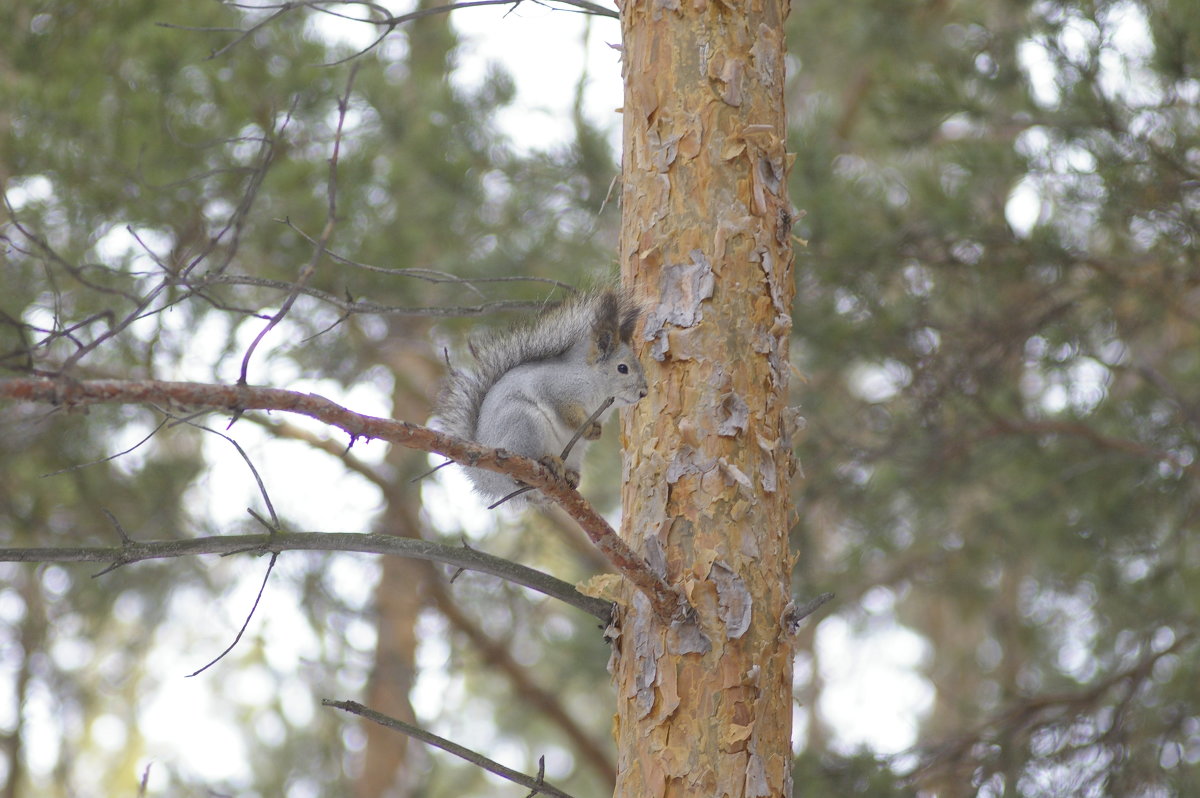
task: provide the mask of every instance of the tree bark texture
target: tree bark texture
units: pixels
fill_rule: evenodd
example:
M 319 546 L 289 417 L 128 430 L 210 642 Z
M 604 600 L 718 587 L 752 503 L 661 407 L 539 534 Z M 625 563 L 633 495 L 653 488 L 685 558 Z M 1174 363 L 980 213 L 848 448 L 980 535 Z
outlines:
M 613 664 L 618 704 L 615 733 L 619 752 L 617 797 L 782 796 L 790 794 L 792 650 L 781 619 L 788 605 L 791 558 L 787 545 L 790 477 L 794 468 L 786 420 L 792 297 L 792 207 L 786 196 L 784 21 L 789 10 L 785 0 L 755 0 L 745 3 L 705 0 L 624 0 L 622 14 L 625 91 L 621 256 L 624 279 L 647 304 L 643 354 L 651 393 L 626 415 L 626 469 L 622 535 L 671 584 L 683 590 L 695 610 L 700 635 L 681 624 L 664 625 L 651 616 L 644 597 L 627 590 Z

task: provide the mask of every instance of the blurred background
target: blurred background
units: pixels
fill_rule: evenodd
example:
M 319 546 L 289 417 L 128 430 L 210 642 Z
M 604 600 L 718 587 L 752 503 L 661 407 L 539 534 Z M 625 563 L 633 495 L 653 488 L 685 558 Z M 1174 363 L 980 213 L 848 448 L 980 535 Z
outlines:
M 837 594 L 802 630 L 796 662 L 795 775 L 798 796 L 1186 796 L 1200 794 L 1200 555 L 1197 454 L 1200 404 L 1200 7 L 1192 2 L 807 2 L 795 5 L 788 23 L 791 201 L 798 207 L 793 394 L 806 423 L 797 445 L 795 595 Z M 447 357 L 465 363 L 467 333 L 565 295 L 549 280 L 584 286 L 616 273 L 621 85 L 617 21 L 533 3 L 431 15 L 390 31 L 359 22 L 367 6 L 9 0 L 0 11 L 0 269 L 0 366 L 7 377 L 55 367 L 78 353 L 75 376 L 234 382 L 246 348 L 288 295 L 328 217 L 330 157 L 338 140 L 336 224 L 329 248 L 288 317 L 263 340 L 250 364 L 249 382 L 323 394 L 357 411 L 424 423 Z M 593 618 L 487 576 L 367 555 L 284 553 L 239 646 L 207 672 L 185 679 L 231 643 L 255 599 L 268 563 L 250 556 L 142 562 L 93 579 L 98 566 L 0 564 L 0 798 L 91 796 L 523 796 L 527 791 L 319 705 L 321 698 L 354 698 L 532 773 L 544 754 L 546 777 L 579 797 L 611 793 L 613 761 L 608 650 Z M 225 438 L 177 420 L 180 408 L 92 407 L 86 415 L 0 404 L 0 546 L 115 545 L 112 516 L 137 540 L 258 532 L 265 505 L 247 463 Z M 235 423 L 216 413 L 191 421 L 233 437 L 246 450 L 287 530 L 382 532 L 471 545 L 577 582 L 606 567 L 565 516 L 485 512 L 452 468 L 412 485 L 438 459 L 371 441 L 354 445 L 303 419 L 252 413 Z M 620 470 L 613 424 L 584 471 L 584 493 L 614 515 Z

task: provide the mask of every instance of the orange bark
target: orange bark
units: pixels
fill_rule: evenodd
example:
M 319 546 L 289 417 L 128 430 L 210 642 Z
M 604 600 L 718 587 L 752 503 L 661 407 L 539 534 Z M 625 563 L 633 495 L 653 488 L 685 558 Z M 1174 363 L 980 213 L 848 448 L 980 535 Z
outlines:
M 791 206 L 786 195 L 783 23 L 789 6 L 781 0 L 756 0 L 743 4 L 702 0 L 626 0 L 622 8 L 625 84 L 621 259 L 625 279 L 648 304 L 643 354 L 652 392 L 626 415 L 627 464 L 622 535 L 669 583 L 682 589 L 696 611 L 702 635 L 656 621 L 642 595 L 626 591 L 613 672 L 617 687 L 618 796 L 649 798 L 688 796 L 783 796 L 790 793 L 792 652 L 782 617 L 789 602 L 788 491 L 793 465 L 785 419 L 792 296 Z

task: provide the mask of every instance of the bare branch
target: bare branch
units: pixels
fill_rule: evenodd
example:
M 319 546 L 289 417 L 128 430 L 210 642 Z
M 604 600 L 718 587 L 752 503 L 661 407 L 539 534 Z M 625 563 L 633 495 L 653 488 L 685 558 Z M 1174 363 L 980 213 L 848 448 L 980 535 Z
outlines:
M 184 284 L 196 291 L 218 284 L 237 285 L 248 285 L 297 293 L 312 297 L 348 313 L 441 317 L 475 316 L 501 310 L 526 310 L 542 308 L 545 303 L 513 300 L 494 300 L 472 305 L 437 307 L 387 305 L 375 302 L 346 299 L 322 290 L 290 282 L 237 274 L 209 274 L 196 281 Z M 540 278 L 520 277 L 511 280 L 540 281 Z M 494 282 L 499 280 L 485 280 L 461 281 L 464 282 Z
M 582 595 L 569 583 L 525 566 L 474 549 L 391 535 L 329 532 L 324 533 L 276 532 L 271 534 L 213 536 L 175 540 L 133 541 L 114 546 L 72 547 L 0 548 L 0 562 L 108 562 L 118 567 L 142 561 L 209 554 L 224 555 L 243 552 L 276 553 L 287 551 L 337 551 L 399 556 L 439 563 L 465 570 L 486 573 L 567 603 L 607 623 L 611 616 L 611 603 Z
M 224 274 L 236 254 L 247 218 L 263 182 L 274 161 L 275 153 L 275 136 L 282 134 L 300 97 L 296 95 L 283 124 L 269 135 L 264 135 L 259 141 L 259 150 L 256 164 L 250 169 L 247 184 L 239 205 L 225 222 L 224 226 L 210 237 L 204 248 L 198 252 L 178 274 L 181 279 L 186 278 L 214 252 L 223 239 L 232 231 L 225 253 L 218 263 L 208 269 L 207 275 Z
M 240 203 L 221 229 L 210 236 L 204 248 L 184 267 L 173 273 L 147 246 L 147 251 L 164 273 L 143 293 L 121 290 L 96 281 L 89 274 L 93 272 L 116 274 L 106 267 L 94 264 L 74 264 L 57 253 L 48 240 L 21 224 L 6 194 L 3 204 L 12 227 L 29 243 L 30 249 L 23 249 L 14 243 L 13 247 L 23 254 L 43 259 L 89 290 L 122 298 L 133 307 L 126 311 L 105 310 L 68 326 L 61 317 L 61 291 L 54 283 L 52 273 L 47 274 L 55 301 L 53 330 L 42 330 L 26 324 L 23 328 L 46 334 L 29 347 L 28 361 L 33 361 L 32 349 L 45 349 L 60 339 L 68 341 L 76 348 L 61 364 L 61 370 L 66 373 L 96 348 L 125 331 L 130 325 L 195 295 L 205 297 L 187 283 L 192 271 L 209 257 L 232 231 L 223 256 L 208 271 L 208 276 L 222 274 L 235 255 L 245 220 L 273 158 L 274 140 L 268 137 L 263 140 L 258 164 L 253 169 Z M 104 321 L 107 328 L 92 333 L 90 340 L 74 334 L 77 330 L 91 331 L 94 324 Z M 179 284 L 189 289 L 173 298 L 167 291 Z M 130 276 L 122 274 L 117 276 L 125 280 Z M 145 244 L 134 234 L 135 241 Z
M 145 796 L 150 772 L 153 762 L 148 762 L 144 770 L 139 785 L 138 794 L 137 792 L 138 798 L 142 798 Z
M 234 40 L 222 47 L 211 52 L 207 60 L 212 60 L 222 55 L 253 34 L 290 10 L 294 3 L 283 3 L 273 14 L 245 30 L 234 28 L 206 28 L 176 25 L 171 23 L 159 22 L 155 24 L 161 27 L 193 31 L 214 32 L 236 32 L 240 34 Z
M 468 278 L 428 268 L 414 267 L 382 267 L 356 261 L 328 249 L 327 254 L 329 258 L 343 264 L 368 271 L 418 279 L 434 284 L 447 283 L 464 286 L 480 297 L 484 296 L 475 284 L 513 282 L 531 282 L 547 284 L 564 290 L 572 294 L 578 294 L 578 289 L 568 283 L 550 278 L 518 275 Z M 289 218 L 279 220 L 311 244 L 316 245 L 317 241 L 298 227 Z
M 450 753 L 510 781 L 532 789 L 534 795 L 541 794 L 558 798 L 573 798 L 569 794 L 542 780 L 508 768 L 476 752 L 419 728 L 382 714 L 353 701 L 337 701 L 330 699 L 322 699 L 322 705 L 343 710 L 399 732 Z
M 788 634 L 795 635 L 799 629 L 803 620 L 810 616 L 836 596 L 831 592 L 825 592 L 797 607 L 794 602 L 789 602 L 782 616 L 782 625 Z
M 278 558 L 278 552 L 273 552 L 269 564 L 256 598 L 245 621 L 230 645 L 215 658 L 205 665 L 192 673 L 188 674 L 188 678 L 194 677 L 211 667 L 223 658 L 234 649 L 244 634 L 260 602 L 271 573 Z
M 323 397 L 279 389 L 178 382 L 97 380 L 68 382 L 38 379 L 0 379 L 0 397 L 76 407 L 97 403 L 133 404 L 137 403 L 174 404 L 235 411 L 274 410 L 303 414 L 346 431 L 353 441 L 359 438 L 384 440 L 407 447 L 444 455 L 462 464 L 505 474 L 538 488 L 548 498 L 558 503 L 578 524 L 618 571 L 645 595 L 658 618 L 664 623 L 689 620 L 694 614 L 683 595 L 652 570 L 646 560 L 634 552 L 580 493 L 536 461 L 501 450 L 492 449 L 412 423 L 357 414 Z
M 127 544 L 131 542 L 131 539 L 120 522 L 112 512 L 106 508 L 102 508 L 102 510 L 116 529 L 123 543 Z

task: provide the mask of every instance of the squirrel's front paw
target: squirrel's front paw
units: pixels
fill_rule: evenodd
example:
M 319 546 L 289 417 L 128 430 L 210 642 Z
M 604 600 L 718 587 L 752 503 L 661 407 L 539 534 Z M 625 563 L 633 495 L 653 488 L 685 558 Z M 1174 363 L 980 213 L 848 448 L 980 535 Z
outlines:
M 595 440 L 601 437 L 602 431 L 602 425 L 598 422 L 594 421 L 589 423 L 582 436 L 585 440 Z
M 566 466 L 562 458 L 554 455 L 546 455 L 537 461 L 552 472 L 556 478 L 566 481 L 572 488 L 576 488 L 580 483 L 580 476 L 579 472 Z

